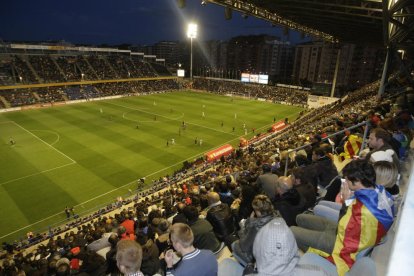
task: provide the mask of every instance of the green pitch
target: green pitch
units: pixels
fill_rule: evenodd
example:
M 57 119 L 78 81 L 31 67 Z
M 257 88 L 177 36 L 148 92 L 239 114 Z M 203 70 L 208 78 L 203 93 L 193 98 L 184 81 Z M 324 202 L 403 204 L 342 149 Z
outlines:
M 287 117 L 295 119 L 302 108 L 227 97 L 205 93 L 183 92 L 170 93 L 91 102 L 57 107 L 0 114 L 0 241 L 11 241 L 23 236 L 30 231 L 46 230 L 49 225 L 65 222 L 64 206 L 75 206 L 76 213 L 82 213 L 113 201 L 118 196 L 126 196 L 137 187 L 136 180 L 145 176 L 147 184 L 153 179 L 169 174 L 181 167 L 185 160 L 193 160 L 206 152 L 226 143 L 237 145 L 241 136 L 245 136 L 244 125 L 248 131 L 247 138 L 253 137 L 252 129 L 256 128 L 256 133 L 266 131 L 273 122 L 274 116 L 278 121 Z M 10 139 L 15 141 L 14 145 L 10 144 Z M 201 145 L 194 142 L 203 140 Z M 182 127 L 184 121 L 187 127 Z

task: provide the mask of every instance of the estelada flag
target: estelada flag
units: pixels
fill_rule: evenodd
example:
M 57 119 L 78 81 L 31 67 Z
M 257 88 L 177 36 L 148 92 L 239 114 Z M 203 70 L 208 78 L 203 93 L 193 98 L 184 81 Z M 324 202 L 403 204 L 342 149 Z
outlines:
M 352 266 L 356 260 L 357 254 L 363 250 L 374 246 L 379 243 L 386 234 L 393 222 L 394 215 L 393 200 L 390 194 L 385 191 L 384 187 L 377 185 L 375 189 L 362 189 L 354 192 L 354 199 L 347 209 L 346 214 L 339 220 L 336 239 L 334 249 L 331 255 L 328 259 L 335 264 L 339 275 L 344 275 Z

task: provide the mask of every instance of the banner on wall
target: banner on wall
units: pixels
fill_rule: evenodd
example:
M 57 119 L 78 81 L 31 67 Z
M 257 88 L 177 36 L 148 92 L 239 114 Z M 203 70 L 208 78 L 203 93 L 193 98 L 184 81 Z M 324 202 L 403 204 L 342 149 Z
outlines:
M 233 148 L 229 143 L 218 148 L 206 153 L 206 157 L 209 162 L 211 162 L 220 158 L 223 156 L 227 156 L 230 155 L 233 150 Z
M 286 125 L 284 121 L 279 121 L 272 125 L 272 131 L 275 132 L 283 130 L 287 125 Z

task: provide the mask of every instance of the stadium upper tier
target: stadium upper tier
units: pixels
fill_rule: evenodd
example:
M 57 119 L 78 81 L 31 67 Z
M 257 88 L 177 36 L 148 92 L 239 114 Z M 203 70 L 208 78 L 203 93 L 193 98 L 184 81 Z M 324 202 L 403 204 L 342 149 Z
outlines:
M 171 74 L 164 65 L 148 62 L 143 59 L 143 55 L 128 55 L 116 53 L 98 53 L 78 52 L 75 54 L 68 55 L 54 54 L 4 53 L 0 55 L 0 86 L 28 84 L 55 83 L 71 82 L 91 80 L 107 80 L 164 76 L 171 76 Z

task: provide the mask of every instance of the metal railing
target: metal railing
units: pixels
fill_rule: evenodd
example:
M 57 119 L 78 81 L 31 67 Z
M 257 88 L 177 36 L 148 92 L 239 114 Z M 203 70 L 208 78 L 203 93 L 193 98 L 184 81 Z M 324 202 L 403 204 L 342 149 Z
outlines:
M 327 136 L 327 137 L 322 138 L 322 141 L 328 140 L 329 138 L 334 137 L 347 131 L 360 127 L 365 125 L 365 129 L 364 131 L 362 144 L 358 154 L 360 154 L 364 148 L 366 143 L 366 138 L 368 133 L 369 127 L 369 121 L 365 121 L 350 127 L 344 129 Z M 292 153 L 310 146 L 310 144 L 306 144 L 306 145 L 301 146 L 291 150 L 288 150 L 286 158 L 287 158 L 285 165 L 284 176 L 287 176 L 288 167 L 289 161 L 288 163 L 289 155 Z

